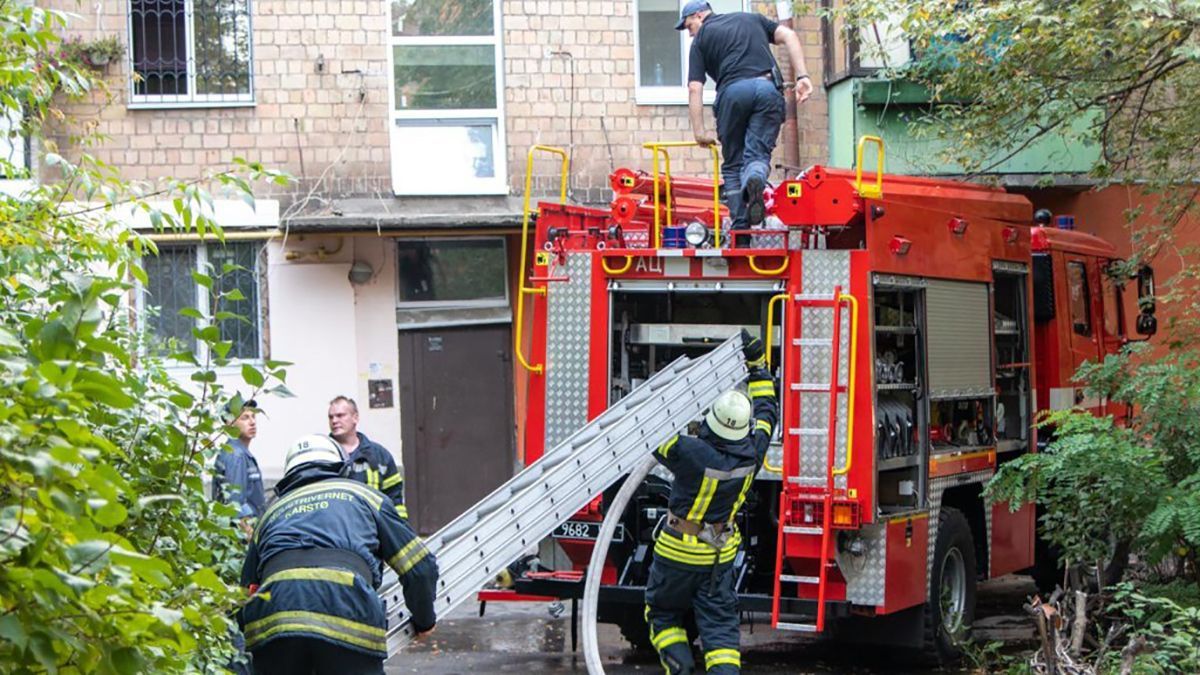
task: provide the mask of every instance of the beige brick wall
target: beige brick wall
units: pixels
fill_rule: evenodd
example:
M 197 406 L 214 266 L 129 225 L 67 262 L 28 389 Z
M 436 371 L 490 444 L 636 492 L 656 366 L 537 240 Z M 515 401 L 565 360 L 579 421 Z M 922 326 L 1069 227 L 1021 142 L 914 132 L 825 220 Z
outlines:
M 635 99 L 636 82 L 634 32 L 635 10 L 634 0 L 559 2 L 524 0 L 505 0 L 506 104 L 511 185 L 520 190 L 528 146 L 538 143 L 571 148 L 573 136 L 573 187 L 578 200 L 606 202 L 610 195 L 607 179 L 613 165 L 650 169 L 650 154 L 641 147 L 643 142 L 659 140 L 693 140 L 686 105 L 639 105 Z M 827 105 L 818 81 L 818 93 L 802 107 L 799 128 L 799 165 L 821 162 L 827 155 Z M 808 8 L 798 24 L 809 72 L 819 80 L 822 62 L 820 22 Z M 709 175 L 712 169 L 706 152 L 695 149 L 673 150 L 673 172 Z M 535 174 L 543 193 L 551 192 L 557 181 L 553 159 L 539 160 Z M 756 3 L 760 12 L 775 18 L 775 3 Z M 711 109 L 705 109 L 707 130 L 714 131 Z M 547 55 L 547 50 L 570 52 L 571 58 Z M 572 61 L 575 69 L 575 90 L 572 96 L 570 77 Z M 782 139 L 775 161 L 783 161 Z M 781 63 L 787 64 L 786 55 L 779 53 Z
M 379 0 L 254 0 L 253 5 L 254 86 L 256 103 L 253 107 L 128 110 L 126 63 L 110 64 L 104 72 L 111 91 L 67 108 L 85 124 L 92 124 L 110 139 L 94 152 L 133 179 L 188 178 L 228 165 L 236 155 L 288 171 L 302 180 L 289 197 L 313 191 L 319 197 L 391 194 L 388 130 L 388 4 Z M 686 105 L 638 105 L 635 100 L 634 0 L 597 1 L 501 0 L 504 36 L 505 115 L 509 184 L 514 195 L 522 190 L 526 149 L 535 142 L 573 148 L 572 182 L 576 199 L 607 201 L 607 177 L 613 166 L 649 167 L 648 155 L 640 145 L 649 140 L 691 140 Z M 799 127 L 800 165 L 821 161 L 826 155 L 826 102 L 818 82 L 818 94 L 802 108 Z M 100 35 L 127 36 L 128 0 L 100 0 L 99 9 L 73 18 L 69 34 L 90 38 Z M 805 15 L 798 21 L 810 73 L 819 79 L 821 64 L 819 20 Z M 675 172 L 708 173 L 706 155 L 696 150 L 676 150 Z M 535 173 L 542 191 L 558 181 L 551 161 L 541 160 Z M 52 6 L 79 13 L 80 9 L 72 0 L 52 0 Z M 324 73 L 315 72 L 318 57 L 324 57 Z M 773 17 L 775 3 L 759 3 Z M 570 52 L 571 57 L 548 55 L 548 51 Z
M 68 110 L 109 138 L 95 154 L 119 167 L 127 178 L 146 179 L 168 176 L 186 179 L 227 166 L 238 156 L 288 171 L 301 180 L 291 191 L 305 194 L 316 185 L 316 195 L 391 193 L 387 128 L 387 59 L 385 47 L 388 12 L 384 2 L 357 0 L 252 0 L 255 105 L 251 107 L 128 110 L 128 67 L 124 62 L 111 64 L 102 72 L 109 85 L 109 97 L 97 94 L 85 102 L 68 106 Z M 128 0 L 99 0 L 99 10 L 73 17 L 68 34 L 88 39 L 100 35 L 128 36 Z M 77 13 L 81 7 L 70 0 L 51 0 L 59 8 Z M 324 56 L 324 73 L 315 72 L 319 56 Z

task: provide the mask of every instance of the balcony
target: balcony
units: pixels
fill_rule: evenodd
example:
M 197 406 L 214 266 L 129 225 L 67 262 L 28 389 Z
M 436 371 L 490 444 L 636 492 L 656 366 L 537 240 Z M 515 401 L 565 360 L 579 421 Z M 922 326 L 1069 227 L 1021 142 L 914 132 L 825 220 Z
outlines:
M 856 32 L 856 38 L 847 38 L 842 25 L 826 20 L 824 27 L 824 79 L 827 88 L 829 111 L 829 166 L 853 169 L 857 139 L 864 135 L 883 137 L 886 147 L 886 170 L 892 173 L 949 176 L 964 175 L 965 168 L 940 159 L 947 142 L 928 135 L 914 136 L 911 126 L 930 107 L 931 93 L 921 84 L 888 77 L 887 73 L 918 58 L 952 58 L 953 38 L 946 40 L 947 49 L 923 55 L 914 55 L 908 41 L 897 26 L 879 22 Z M 1009 186 L 1033 186 L 1047 181 L 1057 186 L 1079 186 L 1091 183 L 1085 175 L 1096 160 L 1100 151 L 1098 144 L 1068 143 L 1062 136 L 1052 135 L 1037 140 L 1016 154 L 988 170 L 988 174 Z M 1082 130 L 1092 122 L 1089 115 L 1076 121 L 1076 129 Z M 841 0 L 823 0 L 823 7 L 835 8 L 843 4 Z

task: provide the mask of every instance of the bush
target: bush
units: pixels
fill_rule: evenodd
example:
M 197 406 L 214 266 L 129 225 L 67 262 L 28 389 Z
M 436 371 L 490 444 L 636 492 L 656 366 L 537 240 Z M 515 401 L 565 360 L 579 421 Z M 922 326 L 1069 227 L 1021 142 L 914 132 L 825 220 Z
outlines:
M 161 673 L 216 670 L 230 658 L 230 615 L 242 598 L 234 580 L 244 546 L 233 524 L 234 509 L 207 501 L 203 492 L 204 465 L 220 450 L 227 432 L 218 413 L 232 396 L 216 384 L 216 372 L 229 348 L 217 328 L 202 317 L 193 331 L 212 357 L 203 363 L 184 351 L 172 357 L 194 369 L 187 386 L 167 375 L 166 362 L 146 350 L 128 307 L 135 280 L 145 280 L 139 258 L 156 253 L 154 243 L 112 219 L 113 207 L 143 209 L 159 227 L 221 235 L 200 209 L 211 198 L 195 184 L 172 181 L 154 188 L 122 182 L 111 168 L 85 153 L 73 161 L 49 151 L 42 160 L 58 179 L 18 198 L 0 197 L 0 409 L 0 664 L 9 672 Z M 67 119 L 53 106 L 56 92 L 81 94 L 97 86 L 93 76 L 72 66 L 38 60 L 57 45 L 64 15 L 15 3 L 0 3 L 0 114 L 23 118 L 22 131 L 37 138 L 47 119 Z M 278 391 L 283 364 L 242 367 L 247 388 L 257 394 Z M 250 180 L 283 177 L 242 161 L 236 170 L 209 178 L 249 196 Z M 139 197 L 158 189 L 175 208 L 162 212 Z M 213 315 L 232 298 L 214 292 Z M 212 270 L 196 277 L 201 284 L 228 270 Z

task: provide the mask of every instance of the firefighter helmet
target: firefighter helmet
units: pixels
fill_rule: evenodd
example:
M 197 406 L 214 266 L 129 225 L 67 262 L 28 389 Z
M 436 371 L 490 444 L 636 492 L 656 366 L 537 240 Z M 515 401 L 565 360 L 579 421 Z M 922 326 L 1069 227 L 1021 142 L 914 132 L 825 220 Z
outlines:
M 746 437 L 749 432 L 749 425 L 752 414 L 752 404 L 745 394 L 737 390 L 730 390 L 721 394 L 713 404 L 706 415 L 705 420 L 710 429 L 718 436 L 726 440 L 737 441 Z
M 291 444 L 286 455 L 284 471 L 285 477 L 300 468 L 312 464 L 341 464 L 345 462 L 345 457 L 339 445 L 330 437 L 318 434 L 310 434 L 299 438 Z

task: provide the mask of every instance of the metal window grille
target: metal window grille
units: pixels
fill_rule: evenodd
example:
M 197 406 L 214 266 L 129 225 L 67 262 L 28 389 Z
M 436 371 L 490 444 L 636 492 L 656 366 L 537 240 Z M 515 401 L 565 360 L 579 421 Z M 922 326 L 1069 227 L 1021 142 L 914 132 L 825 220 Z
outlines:
M 253 102 L 253 79 L 250 0 L 130 0 L 130 101 L 132 106 L 241 105 Z
M 149 342 L 151 350 L 163 353 L 171 338 L 177 340 L 177 347 L 191 350 L 201 357 L 203 346 L 198 344 L 191 331 L 202 323 L 180 313 L 185 309 L 195 309 L 204 317 L 222 317 L 215 319 L 221 341 L 231 341 L 232 346 L 227 355 L 231 359 L 257 359 L 263 356 L 260 274 L 261 242 L 248 241 L 211 245 L 160 245 L 158 256 L 147 256 L 142 262 L 148 281 L 144 289 L 145 324 L 149 332 Z M 199 270 L 213 279 L 213 294 L 197 283 L 191 274 Z M 229 295 L 234 290 L 240 291 L 241 299 L 230 299 Z M 239 319 L 223 313 L 235 314 Z
M 194 320 L 179 314 L 185 308 L 196 308 L 198 300 L 196 286 L 191 274 L 197 267 L 197 250 L 195 246 L 160 246 L 158 255 L 146 257 L 142 263 L 148 279 L 145 289 L 145 305 L 154 308 L 147 316 L 146 323 L 149 333 L 150 348 L 157 352 L 166 352 L 171 339 L 178 341 L 178 346 L 194 351 L 197 345 L 192 332 Z

